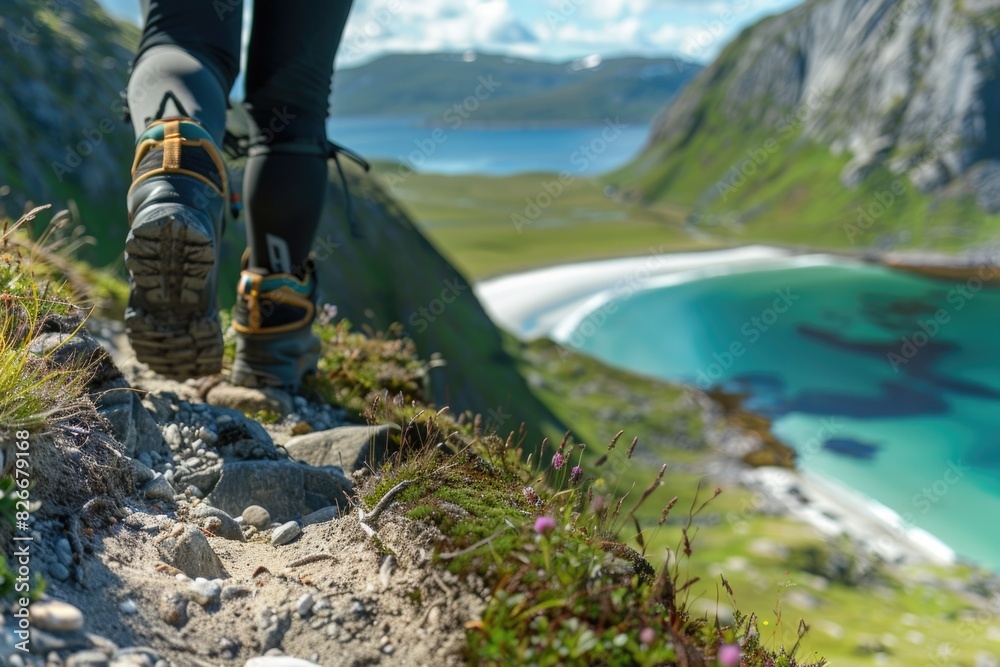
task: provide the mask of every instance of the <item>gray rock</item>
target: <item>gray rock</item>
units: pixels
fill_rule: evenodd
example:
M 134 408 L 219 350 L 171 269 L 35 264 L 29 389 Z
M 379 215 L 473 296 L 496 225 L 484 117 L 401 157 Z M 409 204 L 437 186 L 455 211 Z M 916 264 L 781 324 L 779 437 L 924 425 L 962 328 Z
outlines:
M 163 431 L 163 438 L 172 450 L 180 450 L 183 446 L 183 439 L 180 432 L 180 429 L 177 424 L 171 423 L 166 426 Z
M 213 519 L 219 523 L 213 522 L 213 530 L 206 525 L 207 521 L 202 521 L 201 525 L 215 534 L 222 538 L 241 542 L 245 541 L 241 528 L 232 516 L 221 510 L 204 503 L 201 503 L 191 511 L 191 515 L 196 518 L 205 520 Z
M 218 440 L 218 436 L 216 432 L 203 425 L 196 433 L 197 437 L 202 440 L 208 445 L 214 445 Z
M 136 602 L 131 598 L 127 598 L 119 604 L 119 611 L 126 615 L 130 615 L 134 614 L 138 612 L 138 606 Z
M 391 423 L 377 427 L 359 426 L 346 426 L 324 431 L 293 437 L 284 445 L 291 457 L 314 466 L 339 466 L 350 472 L 359 470 L 379 467 L 398 441 L 399 426 Z
M 57 539 L 56 546 L 56 554 L 59 560 L 63 565 L 70 566 L 73 564 L 73 554 L 71 545 L 68 539 L 64 537 Z
M 251 658 L 245 663 L 244 667 L 321 667 L 317 663 L 297 658 L 285 656 L 262 656 Z
M 193 526 L 184 526 L 180 533 L 163 540 L 158 546 L 158 554 L 164 562 L 180 570 L 191 578 L 203 577 L 207 579 L 227 578 L 224 567 L 203 533 Z
M 109 667 L 110 663 L 109 657 L 105 653 L 98 651 L 84 651 L 71 655 L 66 661 L 66 667 Z
M 220 383 L 211 389 L 206 396 L 206 402 L 214 406 L 232 409 L 245 414 L 253 415 L 259 412 L 272 412 L 283 416 L 291 412 L 293 408 L 291 397 L 287 392 L 275 389 L 256 389 L 236 386 L 226 383 Z
M 201 458 L 193 457 L 186 461 L 182 467 L 176 469 L 173 482 L 179 487 L 190 485 L 195 486 L 205 494 L 211 493 L 221 476 L 223 463 L 219 462 L 203 467 Z
M 198 604 L 203 607 L 207 607 L 220 601 L 222 591 L 221 586 L 217 583 L 210 581 L 200 579 L 190 583 L 186 591 L 189 598 Z
M 301 526 L 295 521 L 290 521 L 275 529 L 271 537 L 271 544 L 275 546 L 280 546 L 288 543 L 292 541 L 301 534 Z
M 147 465 L 137 458 L 130 458 L 129 462 L 132 468 L 135 481 L 136 484 L 140 486 L 145 484 L 152 480 L 157 474 Z
M 172 502 L 176 492 L 171 484 L 164 475 L 157 473 L 155 477 L 144 486 L 142 492 L 145 499 L 152 502 L 161 501 L 168 502 Z
M 53 578 L 59 581 L 67 581 L 71 574 L 69 567 L 60 562 L 52 564 L 49 568 L 49 575 Z
M 31 647 L 33 652 L 45 654 L 51 651 L 58 651 L 79 650 L 92 648 L 93 643 L 86 633 L 82 631 L 59 633 L 49 632 L 36 627 L 31 630 Z
M 252 505 L 245 508 L 241 515 L 244 523 L 260 530 L 266 529 L 271 524 L 271 518 L 269 512 L 265 508 L 258 505 Z
M 208 498 L 211 504 L 231 514 L 238 514 L 251 505 L 260 505 L 268 509 L 272 520 L 283 522 L 306 515 L 333 505 L 347 506 L 352 484 L 344 475 L 341 469 L 332 467 L 316 468 L 290 461 L 237 461 L 224 463 L 221 478 Z
M 272 446 L 273 442 L 267 430 L 258 422 L 247 417 L 239 411 L 216 407 L 211 408 L 215 419 L 218 436 L 216 445 L 218 446 L 244 439 L 252 440 Z
M 338 518 L 340 514 L 339 506 L 330 506 L 302 517 L 301 522 L 303 527 L 315 524 L 324 523 Z

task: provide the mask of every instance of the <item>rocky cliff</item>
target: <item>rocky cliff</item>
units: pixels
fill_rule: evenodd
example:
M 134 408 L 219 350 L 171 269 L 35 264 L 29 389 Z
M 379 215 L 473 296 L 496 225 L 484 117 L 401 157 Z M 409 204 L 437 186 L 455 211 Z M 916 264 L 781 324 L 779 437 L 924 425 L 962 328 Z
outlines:
M 789 195 L 797 186 L 810 193 L 817 179 L 835 180 L 846 190 L 861 188 L 883 176 L 901 181 L 897 190 L 912 190 L 911 203 L 921 197 L 970 197 L 981 212 L 994 213 L 1000 209 L 1000 86 L 997 75 L 1000 64 L 1000 2 L 985 0 L 812 0 L 783 14 L 764 20 L 740 34 L 658 119 L 645 154 L 623 179 L 648 198 L 671 197 L 684 188 L 689 201 L 716 210 L 761 206 L 768 210 L 766 189 Z M 683 156 L 688 168 L 708 171 L 700 182 L 693 182 L 678 161 Z M 864 196 L 843 206 L 848 211 L 867 202 Z M 905 207 L 896 207 L 893 215 L 902 214 Z M 823 150 L 807 153 L 805 146 Z

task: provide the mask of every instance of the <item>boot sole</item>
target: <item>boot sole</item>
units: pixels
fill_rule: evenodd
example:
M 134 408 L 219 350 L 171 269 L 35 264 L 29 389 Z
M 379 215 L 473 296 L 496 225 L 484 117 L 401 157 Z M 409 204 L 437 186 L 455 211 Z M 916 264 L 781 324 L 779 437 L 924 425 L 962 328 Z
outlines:
M 196 221 L 190 219 L 191 212 L 178 205 L 161 205 L 154 217 L 135 221 L 125 243 L 125 264 L 132 278 L 132 289 L 125 318 L 126 329 L 137 358 L 158 373 L 172 379 L 184 379 L 220 373 L 222 367 L 223 343 L 211 275 L 216 263 L 216 246 L 214 238 Z

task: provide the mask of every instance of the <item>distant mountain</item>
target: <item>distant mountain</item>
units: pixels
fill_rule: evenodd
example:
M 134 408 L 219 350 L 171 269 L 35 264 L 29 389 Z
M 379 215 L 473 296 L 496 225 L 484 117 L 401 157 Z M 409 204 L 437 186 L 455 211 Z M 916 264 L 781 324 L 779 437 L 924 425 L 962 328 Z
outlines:
M 658 119 L 645 153 L 612 180 L 637 197 L 689 206 L 693 224 L 749 230 L 802 242 L 963 245 L 992 239 L 1000 221 L 1000 153 L 1000 0 L 813 0 L 743 31 Z
M 358 67 L 338 71 L 334 80 L 333 111 L 338 116 L 415 116 L 450 124 L 459 119 L 463 122 L 592 122 L 616 117 L 633 122 L 649 121 L 702 68 L 695 64 L 672 58 L 645 58 L 633 57 L 602 60 L 596 57 L 565 63 L 548 63 L 494 55 L 470 54 L 408 54 L 386 56 Z

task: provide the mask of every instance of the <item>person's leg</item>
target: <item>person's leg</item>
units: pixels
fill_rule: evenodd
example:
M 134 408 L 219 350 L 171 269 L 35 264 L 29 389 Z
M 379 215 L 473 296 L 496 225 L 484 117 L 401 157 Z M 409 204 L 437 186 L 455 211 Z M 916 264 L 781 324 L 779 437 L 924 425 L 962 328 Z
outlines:
M 180 379 L 221 371 L 222 343 L 216 304 L 218 249 L 228 179 L 219 148 L 225 129 L 226 98 L 238 71 L 242 8 L 242 1 L 208 2 L 204 0 L 144 0 L 145 29 L 127 90 L 129 107 L 138 140 L 127 203 L 131 228 L 125 246 L 125 262 L 131 277 L 131 290 L 125 325 L 137 357 L 159 373 Z
M 254 9 L 253 30 L 249 47 L 246 84 L 247 108 L 258 127 L 244 175 L 244 201 L 246 208 L 250 265 L 281 273 L 300 273 L 313 241 L 323 207 L 327 176 L 327 145 L 325 124 L 327 120 L 334 60 L 352 3 L 348 0 L 257 0 Z
M 314 370 L 319 345 L 310 328 L 315 314 L 316 284 L 309 255 L 323 208 L 327 181 L 327 147 L 326 130 L 333 62 L 351 6 L 350 0 L 256 0 L 246 76 L 246 106 L 256 126 L 244 175 L 244 193 L 249 253 L 248 264 L 242 274 L 233 325 L 237 332 L 237 352 L 233 367 L 233 382 L 250 386 L 279 386 L 297 389 L 304 375 Z
M 217 144 L 221 145 L 225 130 L 225 118 L 228 94 L 239 72 L 243 0 L 224 0 L 217 2 L 202 0 L 141 0 L 144 28 L 134 66 L 129 79 L 127 92 L 129 108 L 137 139 L 152 121 L 170 117 L 190 117 L 204 126 Z

